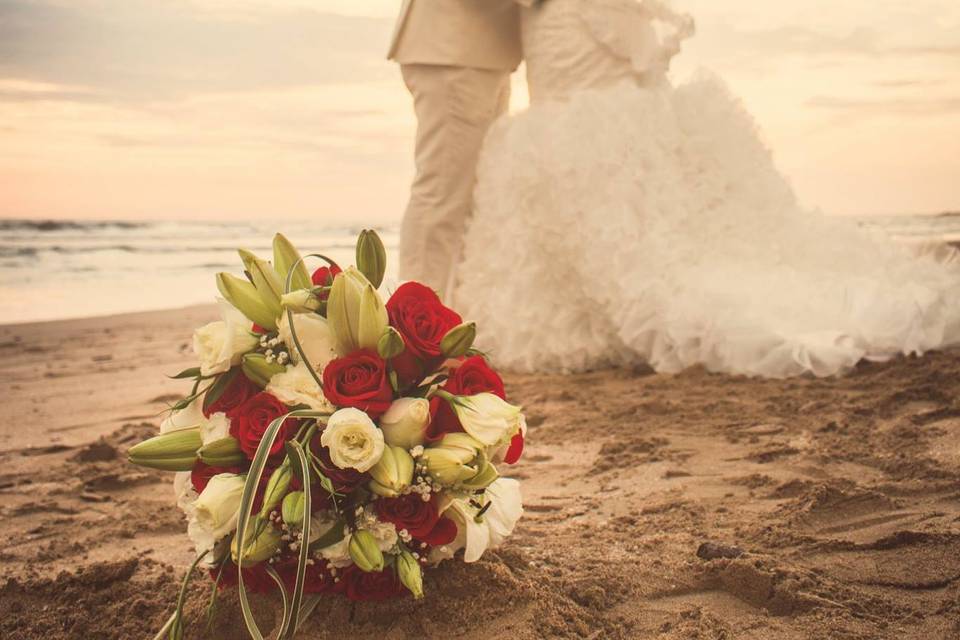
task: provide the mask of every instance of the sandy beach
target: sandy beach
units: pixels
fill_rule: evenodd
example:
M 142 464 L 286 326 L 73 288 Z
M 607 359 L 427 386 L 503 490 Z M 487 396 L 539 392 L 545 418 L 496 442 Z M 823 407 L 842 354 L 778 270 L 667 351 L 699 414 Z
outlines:
M 522 479 L 526 512 L 514 537 L 475 565 L 449 564 L 427 574 L 425 600 L 356 605 L 335 597 L 318 608 L 300 638 L 456 638 L 525 640 L 535 638 L 786 639 L 960 639 L 960 353 L 956 351 L 866 365 L 843 379 L 763 381 L 693 370 L 673 377 L 620 369 L 572 376 L 506 376 L 508 394 L 526 407 L 530 428 L 527 453 L 512 475 Z M 215 316 L 212 306 L 38 324 L 0 326 L 3 416 L 0 434 L 0 638 L 151 638 L 170 614 L 182 576 L 192 559 L 182 516 L 172 503 L 171 476 L 126 464 L 125 449 L 156 432 L 162 409 L 186 388 L 165 376 L 193 364 L 188 342 L 193 328 Z M 187 638 L 244 639 L 233 592 L 223 592 L 208 621 L 209 580 L 199 579 L 189 593 Z M 255 602 L 263 627 L 270 628 L 276 602 L 262 598 Z

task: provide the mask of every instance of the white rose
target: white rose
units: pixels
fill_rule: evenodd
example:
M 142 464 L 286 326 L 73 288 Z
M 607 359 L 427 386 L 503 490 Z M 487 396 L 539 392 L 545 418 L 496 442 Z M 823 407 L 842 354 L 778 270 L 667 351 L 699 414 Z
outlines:
M 382 552 L 386 552 L 390 550 L 396 545 L 398 538 L 397 530 L 395 524 L 384 522 L 377 522 L 363 527 L 370 533 L 376 541 L 378 547 Z
M 385 441 L 392 446 L 396 446 L 408 449 L 423 443 L 425 430 L 430 421 L 430 402 L 424 398 L 401 398 L 394 401 L 380 420 L 381 428 L 384 434 Z
M 464 561 L 468 563 L 478 561 L 486 550 L 498 547 L 513 531 L 523 512 L 522 501 L 518 481 L 510 478 L 499 478 L 486 489 L 485 498 L 491 504 L 477 522 L 478 509 L 468 499 L 458 498 L 451 501 L 442 514 L 456 522 L 458 530 L 457 538 L 451 543 L 436 549 L 431 553 L 431 561 L 437 562 L 450 557 L 461 548 L 465 548 Z
M 329 402 L 304 363 L 299 363 L 294 366 L 288 366 L 285 371 L 272 376 L 265 390 L 282 402 L 290 406 L 304 404 L 317 411 L 333 411 L 335 407 Z
M 376 426 L 367 414 L 357 408 L 345 408 L 337 411 L 328 419 L 328 423 L 321 436 L 321 444 L 329 449 L 331 460 L 338 467 L 342 469 L 352 468 L 362 472 L 367 471 L 377 463 L 382 455 L 385 446 L 383 434 Z
M 205 419 L 201 422 L 200 427 L 201 440 L 203 445 L 228 437 L 230 434 L 230 420 L 225 413 L 218 412 Z
M 208 551 L 213 549 L 217 541 L 232 533 L 236 529 L 239 509 L 246 476 L 226 473 L 213 476 L 193 504 L 193 513 L 188 526 L 188 533 L 198 552 Z
M 174 491 L 176 498 L 177 505 L 188 517 L 192 516 L 195 502 L 198 497 L 192 483 L 192 474 L 188 471 L 177 472 L 174 477 Z
M 193 337 L 193 351 L 200 361 L 200 368 L 202 375 L 207 376 L 225 372 L 233 365 L 239 364 L 244 354 L 254 349 L 259 343 L 259 338 L 251 332 L 250 322 L 243 314 L 223 300 L 218 300 L 222 320 L 209 323 L 196 330 Z
M 293 323 L 297 338 L 313 369 L 319 374 L 330 361 L 337 357 L 334 337 L 326 319 L 314 313 L 305 313 L 301 314 L 293 314 Z M 286 344 L 291 357 L 294 362 L 299 361 L 299 354 L 295 346 L 286 313 L 283 313 L 278 324 L 278 337 Z
M 171 412 L 160 424 L 160 432 L 161 434 L 195 428 L 199 427 L 205 420 L 202 411 L 202 401 L 198 398 L 192 402 L 183 409 Z

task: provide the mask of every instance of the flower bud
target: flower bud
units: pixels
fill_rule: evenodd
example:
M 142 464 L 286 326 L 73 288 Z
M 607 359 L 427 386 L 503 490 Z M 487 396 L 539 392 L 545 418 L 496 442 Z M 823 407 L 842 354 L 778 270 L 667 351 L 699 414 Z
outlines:
M 281 500 L 289 488 L 292 477 L 292 471 L 289 459 L 285 458 L 281 465 L 274 470 L 267 484 L 263 498 L 263 502 L 260 513 L 260 518 L 266 518 L 270 512 Z
M 284 523 L 291 527 L 301 527 L 305 510 L 305 494 L 301 491 L 295 491 L 286 495 L 283 500 L 281 510 Z
M 383 497 L 396 497 L 412 483 L 414 468 L 414 460 L 405 448 L 393 446 L 385 446 L 383 452 L 377 464 L 372 467 L 369 472 L 372 478 L 368 486 L 372 492 Z
M 400 333 L 394 328 L 388 326 L 381 336 L 377 344 L 377 351 L 379 356 L 385 360 L 388 360 L 396 357 L 403 353 L 406 345 Z
M 449 402 L 465 431 L 483 444 L 489 446 L 506 442 L 520 430 L 522 417 L 521 408 L 508 403 L 495 394 L 489 393 L 482 393 L 470 396 L 454 396 L 441 390 L 438 394 Z
M 384 565 L 384 558 L 376 539 L 369 531 L 361 530 L 354 531 L 349 542 L 349 553 L 351 558 L 356 566 L 365 572 L 383 571 Z
M 297 289 L 281 296 L 281 305 L 284 309 L 297 313 L 312 313 L 318 311 L 321 306 L 321 302 L 310 289 Z
M 251 279 L 263 303 L 274 318 L 278 318 L 282 312 L 280 300 L 284 290 L 284 286 L 275 270 L 268 262 L 241 250 L 241 255 Z
M 294 271 L 291 281 L 291 290 L 311 288 L 312 284 L 310 276 L 297 250 L 293 245 L 284 235 L 277 233 L 273 240 L 273 254 L 274 258 L 273 265 L 280 277 L 281 282 L 285 284 L 290 270 Z
M 130 448 L 128 452 L 128 458 L 131 463 L 152 468 L 170 471 L 190 471 L 194 467 L 198 451 L 202 445 L 202 441 L 199 427 L 169 432 L 153 437 Z
M 411 592 L 415 599 L 422 599 L 424 595 L 423 592 L 422 569 L 417 559 L 407 550 L 402 550 L 400 554 L 397 558 L 397 567 L 398 575 L 402 584 Z
M 241 449 L 238 440 L 228 436 L 209 443 L 200 448 L 197 454 L 201 461 L 208 465 L 215 467 L 230 467 L 239 465 L 245 462 L 247 458 Z
M 249 282 L 227 273 L 218 273 L 216 279 L 218 290 L 226 300 L 246 316 L 249 320 L 266 329 L 274 331 L 277 327 L 277 315 L 263 301 L 255 286 Z
M 476 324 L 472 322 L 461 324 L 448 331 L 441 340 L 441 351 L 443 355 L 449 358 L 457 358 L 465 355 L 472 346 L 476 336 Z
M 255 518 L 250 521 L 244 541 L 244 549 L 241 557 L 238 547 L 238 537 L 234 536 L 231 545 L 231 553 L 234 563 L 241 563 L 246 567 L 270 559 L 281 545 L 282 535 L 269 521 L 265 521 Z
M 423 443 L 426 429 L 430 421 L 430 405 L 429 400 L 422 398 L 401 398 L 394 401 L 380 420 L 380 427 L 383 432 L 385 441 L 391 445 L 408 449 Z
M 327 318 L 336 340 L 337 350 L 340 355 L 347 355 L 359 349 L 376 349 L 381 336 L 388 325 L 388 318 L 386 309 L 376 290 L 363 274 L 352 266 L 335 277 L 327 304 Z
M 481 489 L 487 486 L 500 476 L 485 454 L 483 445 L 466 433 L 451 433 L 446 435 L 436 445 L 426 449 L 420 459 L 426 466 L 427 472 L 444 486 L 454 486 L 468 490 Z
M 386 252 L 383 244 L 377 233 L 372 230 L 364 230 L 360 233 L 356 246 L 356 266 L 366 277 L 374 288 L 380 288 L 386 269 Z
M 241 364 L 244 375 L 253 382 L 262 387 L 266 387 L 273 376 L 286 370 L 285 366 L 274 362 L 267 362 L 266 358 L 263 354 L 257 353 L 249 353 L 244 356 Z

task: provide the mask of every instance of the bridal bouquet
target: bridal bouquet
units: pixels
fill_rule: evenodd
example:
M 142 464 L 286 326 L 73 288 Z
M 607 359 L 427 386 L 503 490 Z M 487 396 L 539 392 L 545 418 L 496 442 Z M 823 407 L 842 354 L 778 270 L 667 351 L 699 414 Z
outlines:
M 253 638 L 263 638 L 248 604 L 248 592 L 280 592 L 285 610 L 277 638 L 290 638 L 322 598 L 336 594 L 352 600 L 378 600 L 406 595 L 423 598 L 422 572 L 463 550 L 463 561 L 472 562 L 510 535 L 522 512 L 518 481 L 502 477 L 497 465 L 516 463 L 522 452 L 526 427 L 520 408 L 506 401 L 502 380 L 473 346 L 476 327 L 442 304 L 434 291 L 414 281 L 400 285 L 384 303 L 379 290 L 385 271 L 385 249 L 375 231 L 362 231 L 356 246 L 356 266 L 344 270 L 323 255 L 312 254 L 326 263 L 310 275 L 296 249 L 279 233 L 274 239 L 272 263 L 241 249 L 245 278 L 223 273 L 217 275 L 222 320 L 197 328 L 192 345 L 200 364 L 174 377 L 193 381 L 191 392 L 171 409 L 156 436 L 129 449 L 132 463 L 175 472 L 176 501 L 188 518 L 188 534 L 199 554 L 185 579 L 176 611 L 157 637 L 181 638 L 183 601 L 194 567 L 204 565 L 219 586 L 236 585 L 246 625 Z

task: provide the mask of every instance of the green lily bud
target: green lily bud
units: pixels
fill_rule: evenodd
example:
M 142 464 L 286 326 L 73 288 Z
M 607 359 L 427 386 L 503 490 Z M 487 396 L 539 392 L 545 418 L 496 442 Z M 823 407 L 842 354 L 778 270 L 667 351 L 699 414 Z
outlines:
M 277 317 L 263 301 L 255 286 L 249 282 L 227 273 L 218 273 L 216 279 L 218 289 L 222 296 L 251 321 L 268 330 L 275 330 L 277 326 Z
M 386 251 L 380 238 L 374 230 L 364 230 L 360 233 L 356 246 L 356 264 L 358 268 L 366 277 L 375 288 L 380 288 L 386 269 Z
M 274 318 L 279 317 L 282 312 L 280 300 L 284 290 L 284 286 L 274 268 L 266 261 L 253 256 L 251 260 L 245 259 L 247 270 L 262 301 Z
M 270 512 L 281 500 L 289 488 L 292 477 L 292 469 L 288 458 L 285 458 L 281 465 L 275 469 L 268 482 L 264 493 L 263 502 L 260 513 L 260 518 L 266 518 Z
M 482 444 L 467 434 L 463 433 L 446 434 L 437 445 L 426 449 L 420 459 L 426 466 L 428 473 L 445 486 L 455 486 L 470 489 L 485 488 L 498 477 L 496 470 L 486 457 Z
M 457 358 L 465 355 L 472 346 L 476 336 L 476 324 L 472 322 L 461 324 L 448 331 L 441 340 L 441 351 L 443 355 L 449 358 Z
M 414 470 L 414 462 L 407 450 L 401 447 L 386 445 L 378 462 L 369 471 L 372 477 L 369 487 L 372 492 L 383 497 L 397 497 L 412 483 Z
M 424 597 L 422 575 L 422 568 L 418 560 L 407 550 L 402 550 L 400 554 L 397 558 L 397 567 L 398 575 L 402 584 L 411 592 L 415 599 L 421 599 Z
M 242 370 L 245 376 L 261 387 L 266 387 L 270 380 L 273 376 L 286 370 L 285 366 L 275 362 L 267 362 L 264 354 L 254 353 L 244 355 L 242 362 Z
M 475 462 L 476 472 L 473 476 L 466 479 L 461 482 L 461 487 L 466 490 L 475 490 L 484 489 L 499 478 L 499 474 L 495 466 L 489 460 L 486 454 L 481 450 Z
M 349 553 L 351 558 L 358 568 L 365 572 L 378 572 L 383 570 L 384 566 L 384 558 L 382 552 L 379 548 L 376 540 L 370 532 L 365 530 L 357 530 L 352 535 L 349 544 Z
M 281 512 L 284 523 L 291 527 L 299 527 L 301 526 L 305 510 L 305 494 L 301 491 L 295 491 L 286 495 L 282 502 Z
M 300 254 L 290 241 L 282 234 L 278 233 L 274 236 L 273 243 L 274 267 L 284 284 L 292 267 L 294 272 L 291 282 L 291 290 L 311 288 L 312 284 L 310 276 L 304 264 L 300 259 Z M 298 264 L 294 269 L 293 264 Z
M 311 313 L 319 310 L 322 303 L 313 293 L 310 289 L 297 289 L 281 296 L 281 304 L 284 309 L 289 310 L 295 313 Z
M 377 343 L 377 351 L 379 356 L 385 360 L 388 360 L 398 356 L 404 352 L 406 345 L 400 333 L 395 328 L 387 326 Z
M 170 471 L 188 471 L 192 469 L 195 463 L 198 450 L 203 446 L 199 428 L 192 428 L 170 432 L 153 437 L 132 447 L 128 452 L 128 458 L 131 463 L 147 467 Z
M 377 291 L 362 273 L 353 266 L 335 277 L 327 303 L 327 319 L 335 337 L 338 353 L 346 355 L 359 349 L 376 349 L 379 341 L 388 325 L 387 311 Z
M 275 554 L 281 543 L 282 535 L 270 522 L 263 522 L 256 518 L 251 520 L 247 530 L 248 537 L 245 541 L 242 557 L 238 547 L 238 539 L 235 535 L 231 543 L 231 554 L 235 563 L 242 562 L 245 567 L 267 560 Z
M 201 461 L 211 466 L 218 467 L 228 467 L 240 465 L 247 460 L 246 456 L 241 449 L 238 440 L 229 436 L 209 443 L 201 447 L 197 453 Z

